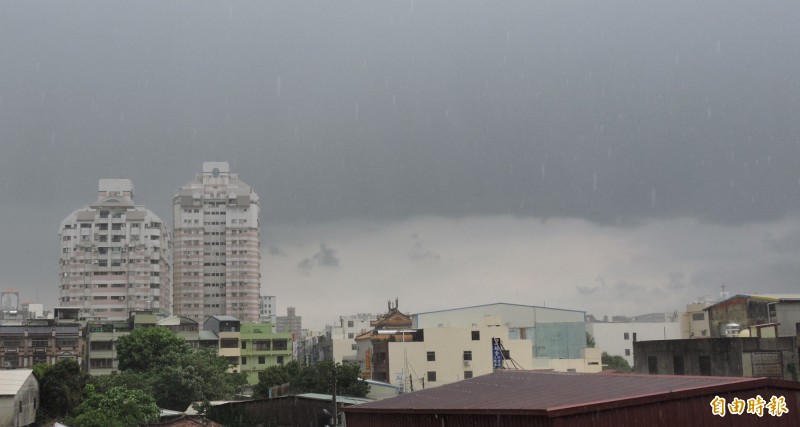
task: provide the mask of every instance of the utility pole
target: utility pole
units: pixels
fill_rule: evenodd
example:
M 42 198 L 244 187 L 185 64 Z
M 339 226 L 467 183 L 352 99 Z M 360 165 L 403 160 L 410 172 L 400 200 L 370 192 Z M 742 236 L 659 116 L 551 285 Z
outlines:
M 333 393 L 332 397 L 333 405 L 332 419 L 331 426 L 338 426 L 338 416 L 337 393 L 337 386 L 336 369 L 336 365 L 334 362 L 333 369 Z

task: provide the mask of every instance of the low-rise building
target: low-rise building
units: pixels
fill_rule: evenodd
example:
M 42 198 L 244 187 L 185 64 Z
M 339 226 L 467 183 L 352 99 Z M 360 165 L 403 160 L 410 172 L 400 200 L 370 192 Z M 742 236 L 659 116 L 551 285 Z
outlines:
M 29 319 L 16 324 L 8 324 L 0 325 L 0 366 L 4 369 L 30 368 L 39 363 L 51 365 L 62 359 L 76 359 L 80 365 L 84 352 L 84 342 L 81 324 L 74 323 L 63 323 L 53 319 Z
M 240 363 L 241 352 L 240 345 L 240 330 L 241 324 L 239 320 L 231 316 L 225 315 L 215 315 L 207 318 L 203 326 L 204 330 L 213 332 L 217 337 L 219 341 L 219 356 L 225 357 L 231 363 L 238 366 Z
M 0 370 L 0 427 L 18 427 L 34 425 L 36 418 L 36 412 L 40 403 L 39 394 L 39 385 L 31 369 L 15 369 L 13 370 Z
M 248 383 L 253 384 L 258 383 L 258 374 L 265 371 L 270 366 L 282 365 L 292 360 L 291 333 L 279 333 L 273 332 L 273 325 L 269 323 L 241 323 L 240 328 L 240 336 L 241 344 L 239 370 L 247 374 Z
M 642 341 L 634 343 L 635 351 L 634 371 L 643 374 L 654 374 L 744 377 L 766 377 L 798 381 L 798 350 L 796 337 L 762 338 L 751 337 L 747 338 L 732 337 L 730 338 L 688 339 L 652 341 Z
M 738 294 L 709 306 L 705 309 L 708 314 L 709 323 L 712 337 L 737 336 L 740 330 L 747 329 L 753 326 L 769 324 L 778 324 L 777 336 L 797 336 L 800 329 L 800 294 Z

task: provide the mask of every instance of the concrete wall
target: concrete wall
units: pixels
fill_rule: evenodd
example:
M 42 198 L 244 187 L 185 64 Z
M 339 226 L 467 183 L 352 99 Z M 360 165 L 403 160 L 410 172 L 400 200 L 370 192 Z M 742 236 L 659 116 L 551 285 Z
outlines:
M 800 305 L 800 301 L 784 301 L 776 304 L 776 321 L 779 323 L 778 328 L 778 336 L 796 336 L 800 330 Z
M 678 374 L 675 363 L 677 357 L 683 361 L 683 375 L 703 375 L 740 377 L 749 376 L 768 376 L 765 372 L 753 373 L 754 361 L 780 353 L 780 366 L 775 373 L 776 377 L 791 380 L 797 380 L 797 370 L 798 362 L 796 337 L 764 338 L 724 338 L 648 341 L 635 343 L 635 361 L 634 372 L 646 374 L 650 373 L 648 357 L 655 357 L 656 374 Z M 708 371 L 704 372 L 701 365 L 703 356 L 709 361 Z

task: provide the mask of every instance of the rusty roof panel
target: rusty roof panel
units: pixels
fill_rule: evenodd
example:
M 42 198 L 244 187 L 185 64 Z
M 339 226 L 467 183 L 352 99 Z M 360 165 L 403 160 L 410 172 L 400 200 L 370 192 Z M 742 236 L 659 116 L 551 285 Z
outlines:
M 412 412 L 435 410 L 440 412 L 461 413 L 550 414 L 550 416 L 644 403 L 648 401 L 661 401 L 716 392 L 751 388 L 769 384 L 800 391 L 800 384 L 788 381 L 756 378 L 712 377 L 657 375 L 618 374 L 595 374 L 519 371 L 503 371 L 433 388 L 405 394 L 395 397 L 348 408 L 347 412 L 394 412 L 398 410 Z

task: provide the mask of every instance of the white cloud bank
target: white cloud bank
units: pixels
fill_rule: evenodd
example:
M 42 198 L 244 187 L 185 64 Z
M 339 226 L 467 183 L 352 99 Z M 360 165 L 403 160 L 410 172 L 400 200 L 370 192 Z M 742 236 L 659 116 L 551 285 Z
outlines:
M 723 283 L 730 292 L 790 292 L 797 289 L 800 266 L 795 262 L 800 251 L 800 219 L 789 219 L 778 222 L 740 226 L 709 225 L 691 220 L 655 221 L 631 228 L 603 227 L 579 220 L 541 220 L 506 217 L 469 217 L 458 220 L 434 217 L 422 217 L 396 223 L 344 222 L 277 227 L 265 231 L 262 241 L 272 249 L 262 252 L 262 293 L 277 296 L 281 315 L 287 306 L 295 306 L 306 327 L 317 328 L 337 320 L 339 315 L 385 311 L 387 299 L 399 298 L 401 311 L 413 313 L 468 305 L 507 302 L 583 310 L 596 315 L 611 314 L 635 315 L 652 312 L 670 312 L 683 309 L 685 304 L 702 296 L 716 297 Z M 335 256 L 336 262 L 306 262 L 326 253 Z

